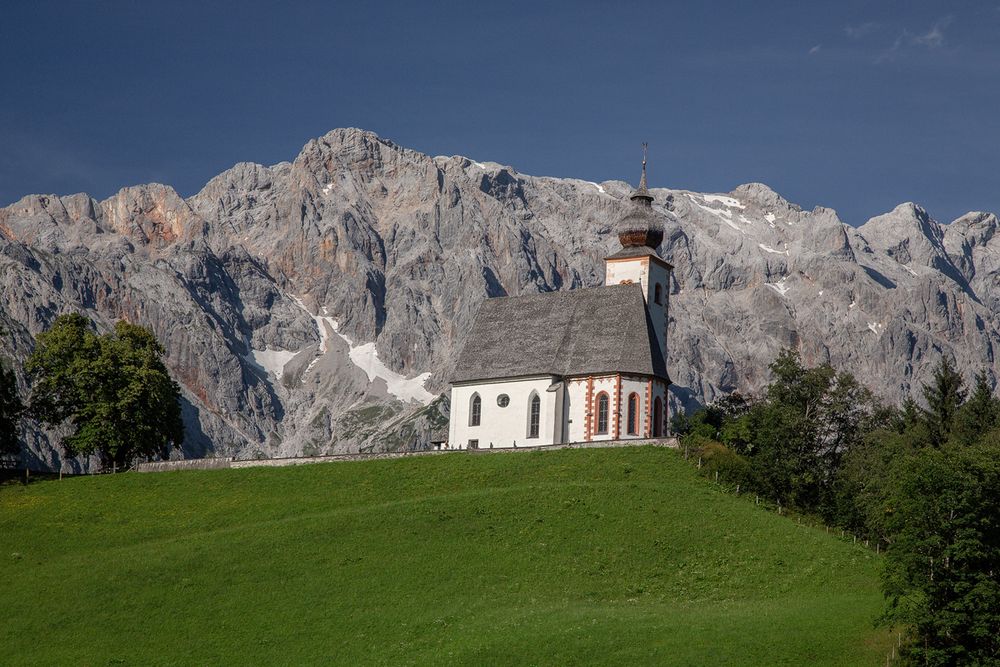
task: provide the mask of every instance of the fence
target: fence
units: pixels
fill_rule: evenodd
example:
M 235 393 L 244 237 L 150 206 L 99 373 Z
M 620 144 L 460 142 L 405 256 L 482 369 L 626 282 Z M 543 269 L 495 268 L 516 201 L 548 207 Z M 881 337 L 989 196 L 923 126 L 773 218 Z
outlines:
M 158 472 L 194 469 L 204 470 L 211 469 L 260 467 L 276 467 L 319 463 L 403 458 L 417 456 L 430 456 L 462 453 L 475 455 L 571 449 L 606 448 L 643 446 L 678 447 L 677 440 L 673 438 L 582 442 L 510 448 L 478 449 L 440 449 L 405 452 L 358 453 L 305 457 L 290 457 L 266 459 L 240 460 L 233 458 L 210 458 L 140 463 L 135 465 L 134 470 L 141 472 Z

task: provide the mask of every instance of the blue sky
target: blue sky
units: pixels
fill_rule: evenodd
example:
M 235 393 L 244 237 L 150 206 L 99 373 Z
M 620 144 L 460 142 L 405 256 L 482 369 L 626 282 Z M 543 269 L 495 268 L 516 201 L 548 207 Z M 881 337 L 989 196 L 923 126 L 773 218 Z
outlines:
M 760 180 L 802 206 L 828 205 L 854 225 L 910 199 L 924 205 L 935 218 L 946 222 L 969 210 L 1000 210 L 1000 2 L 796 1 L 649 3 L 435 2 L 28 2 L 5 0 L 0 30 L 0 206 L 34 192 L 65 194 L 84 191 L 103 199 L 126 185 L 154 181 L 172 184 L 183 196 L 194 194 L 210 177 L 240 161 L 271 163 L 293 159 L 305 141 L 336 127 L 358 126 L 428 154 L 457 154 L 509 164 L 525 174 L 636 181 L 641 141 L 649 141 L 651 186 L 726 192 L 741 183 Z

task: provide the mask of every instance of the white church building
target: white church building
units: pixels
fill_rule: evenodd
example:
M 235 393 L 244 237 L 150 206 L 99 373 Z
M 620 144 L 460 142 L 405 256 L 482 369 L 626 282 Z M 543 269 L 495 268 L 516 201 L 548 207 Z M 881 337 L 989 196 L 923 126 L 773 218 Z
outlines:
M 450 448 L 509 448 L 576 442 L 664 437 L 667 430 L 667 390 L 670 383 L 666 368 L 669 278 L 672 266 L 656 252 L 663 238 L 663 224 L 652 207 L 653 198 L 647 188 L 645 158 L 639 188 L 631 195 L 632 205 L 616 226 L 622 249 L 605 259 L 605 286 L 489 299 L 482 304 L 459 357 L 451 383 L 451 408 L 448 441 Z

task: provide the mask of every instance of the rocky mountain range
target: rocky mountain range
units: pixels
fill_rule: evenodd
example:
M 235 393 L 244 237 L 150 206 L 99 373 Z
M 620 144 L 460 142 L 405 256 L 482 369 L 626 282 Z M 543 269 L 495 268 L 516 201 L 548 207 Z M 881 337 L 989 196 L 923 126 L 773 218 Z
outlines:
M 612 226 L 630 204 L 628 184 L 523 175 L 512 167 L 460 157 L 426 156 L 359 129 L 340 129 L 308 142 L 293 162 L 267 166 L 243 162 L 219 175 L 189 199 L 160 183 L 128 187 L 102 202 L 85 195 L 29 195 L 0 211 L 0 355 L 14 359 L 24 390 L 28 382 L 20 368 L 38 334 L 60 313 L 80 310 L 105 331 L 120 317 L 150 327 L 165 346 L 167 365 L 182 388 L 187 436 L 183 456 L 263 457 L 424 447 L 431 431 L 446 422 L 448 377 L 479 304 L 487 297 L 599 285 L 603 278 L 603 257 L 618 247 Z M 1000 241 L 996 214 L 972 212 L 944 226 L 910 202 L 853 229 L 828 208 L 801 209 L 762 184 L 746 184 L 722 195 L 654 188 L 655 206 L 667 219 L 661 254 L 674 264 L 668 366 L 674 383 L 672 408 L 700 404 L 734 390 L 752 393 L 768 381 L 767 366 L 782 346 L 795 346 L 809 364 L 827 362 L 851 372 L 889 402 L 918 393 L 942 354 L 953 358 L 967 378 L 984 368 L 995 382 L 998 372 L 994 352 L 1000 339 Z M 55 434 L 30 426 L 25 433 L 35 465 L 60 465 Z

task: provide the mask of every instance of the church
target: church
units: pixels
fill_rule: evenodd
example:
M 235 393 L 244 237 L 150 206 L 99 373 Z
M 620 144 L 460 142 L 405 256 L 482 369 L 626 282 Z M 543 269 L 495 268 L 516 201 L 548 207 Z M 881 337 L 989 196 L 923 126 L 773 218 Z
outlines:
M 458 359 L 451 381 L 451 406 L 448 447 L 461 449 L 526 447 L 566 443 L 663 437 L 667 431 L 667 392 L 670 381 L 666 368 L 669 281 L 672 268 L 656 251 L 663 238 L 663 223 L 652 207 L 653 197 L 647 187 L 645 157 L 639 186 L 631 196 L 632 205 L 616 226 L 622 249 L 605 258 L 605 284 L 600 287 L 487 299 L 481 306 Z

